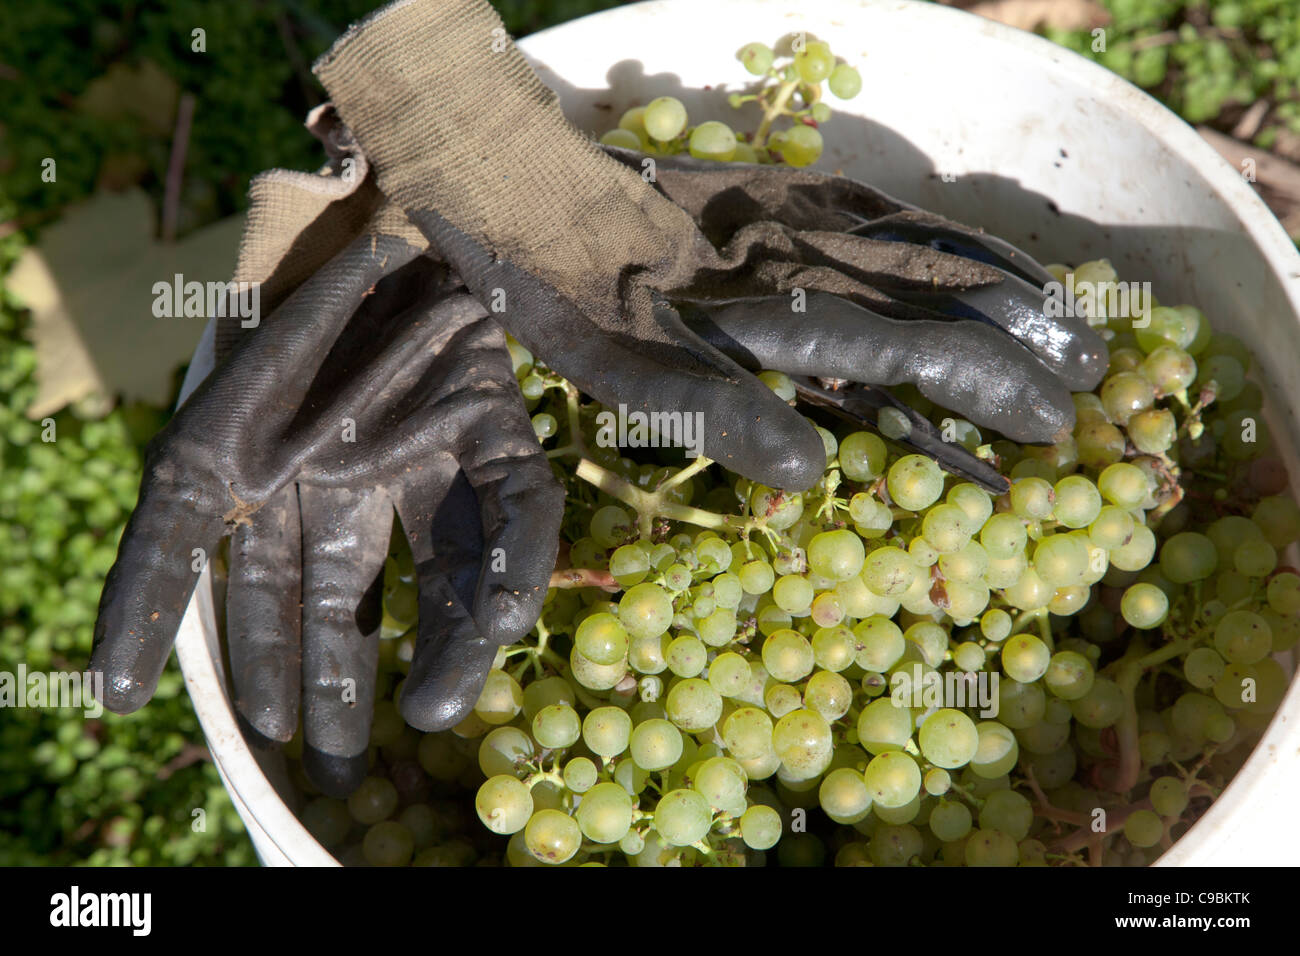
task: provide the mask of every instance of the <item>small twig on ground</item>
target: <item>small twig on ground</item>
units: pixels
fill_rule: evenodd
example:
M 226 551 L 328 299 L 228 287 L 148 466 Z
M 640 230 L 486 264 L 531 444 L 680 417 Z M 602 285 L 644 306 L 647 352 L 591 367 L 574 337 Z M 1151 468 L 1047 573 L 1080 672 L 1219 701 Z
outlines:
M 179 101 L 170 157 L 166 176 L 161 231 L 162 240 L 169 243 L 175 240 L 184 167 L 196 101 L 192 93 L 185 92 Z

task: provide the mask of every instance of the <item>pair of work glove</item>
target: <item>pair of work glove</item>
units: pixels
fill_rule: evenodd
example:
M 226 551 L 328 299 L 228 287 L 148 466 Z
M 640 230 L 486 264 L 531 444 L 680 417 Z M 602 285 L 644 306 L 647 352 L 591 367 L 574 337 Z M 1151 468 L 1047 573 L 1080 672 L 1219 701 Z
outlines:
M 639 154 L 600 147 L 566 122 L 555 98 L 511 44 L 500 50 L 501 22 L 484 0 L 403 0 L 351 28 L 314 67 L 334 103 L 310 118 L 332 159 L 322 175 L 270 172 L 255 180 L 236 280 L 260 282 L 265 321 L 246 332 L 233 319 L 218 330 L 218 366 L 150 445 L 140 495 L 102 597 L 92 667 L 106 674 L 105 706 L 125 714 L 151 697 L 199 573 L 191 555 L 233 533 L 226 621 L 237 710 L 259 735 L 283 742 L 302 720 L 306 770 L 326 793 L 347 794 L 365 775 L 377 651 L 379 582 L 395 509 L 415 554 L 420 600 L 418 638 L 399 707 L 411 726 L 430 731 L 452 726 L 471 709 L 498 646 L 520 640 L 539 615 L 556 554 L 563 500 L 518 394 L 502 328 L 597 401 L 644 411 L 703 412 L 705 455 L 767 486 L 804 491 L 826 465 L 821 439 L 802 417 L 744 369 L 762 368 L 877 385 L 913 382 L 929 399 L 1020 442 L 1057 441 L 1074 425 L 1070 390 L 1092 388 L 1106 369 L 1106 348 L 1082 319 L 1050 320 L 1042 308 L 1048 272 L 1008 244 L 885 196 L 862 183 L 809 170 L 660 158 L 648 169 Z M 796 289 L 806 293 L 806 311 L 792 309 Z

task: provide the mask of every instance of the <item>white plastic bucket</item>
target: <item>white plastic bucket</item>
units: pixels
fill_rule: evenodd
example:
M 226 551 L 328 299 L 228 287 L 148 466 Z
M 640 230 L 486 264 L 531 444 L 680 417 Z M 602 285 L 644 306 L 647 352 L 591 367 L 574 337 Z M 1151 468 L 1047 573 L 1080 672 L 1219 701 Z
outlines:
M 1272 424 L 1293 475 L 1297 471 L 1295 407 L 1300 391 L 1300 254 L 1249 184 L 1188 126 L 1144 93 L 1101 68 L 1040 38 L 949 8 L 905 0 L 826 0 L 814 5 L 782 0 L 663 0 L 610 10 L 527 37 L 519 45 L 558 94 L 570 119 L 589 132 L 610 129 L 625 108 L 668 93 L 681 98 L 694 120 L 732 117 L 724 92 L 743 87 L 748 77 L 731 55 L 743 43 L 803 31 L 823 39 L 862 72 L 863 91 L 852 103 L 829 100 L 836 114 L 824 129 L 829 148 L 818 167 L 863 179 L 894 195 L 1011 240 L 1045 262 L 1109 257 L 1126 280 L 1150 281 L 1161 301 L 1193 303 L 1250 345 L 1280 397 Z M 265 864 L 327 865 L 337 863 L 304 829 L 280 796 L 290 792 L 281 760 L 249 750 L 236 727 L 218 645 L 209 580 L 205 573 L 177 638 L 177 652 L 213 757 Z M 1300 684 L 1296 682 L 1256 751 L 1210 811 L 1159 862 L 1178 865 L 1289 864 L 1300 834 L 1293 798 L 1300 782 Z M 211 368 L 211 336 L 205 334 L 186 382 L 186 395 Z

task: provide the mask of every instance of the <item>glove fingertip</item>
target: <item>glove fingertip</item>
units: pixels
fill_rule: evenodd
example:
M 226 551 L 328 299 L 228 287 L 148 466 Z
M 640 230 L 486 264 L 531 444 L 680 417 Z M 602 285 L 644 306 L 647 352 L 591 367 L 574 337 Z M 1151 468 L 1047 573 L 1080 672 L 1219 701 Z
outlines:
M 461 722 L 472 710 L 477 694 L 471 695 L 463 685 L 450 692 L 438 684 L 414 688 L 404 688 L 398 708 L 408 725 L 420 731 L 429 733 L 447 730 Z
M 452 728 L 468 715 L 477 701 L 486 677 L 496 655 L 497 647 L 482 636 L 470 615 L 461 607 L 454 607 L 449 616 L 434 622 L 426 636 L 422 633 L 398 702 L 399 709 L 409 725 L 424 732 L 435 732 Z
M 1057 444 L 1072 436 L 1075 423 L 1075 412 L 1067 391 L 1065 392 L 1063 400 L 1054 396 L 1035 402 L 1021 414 L 1017 413 L 1008 417 L 1006 423 L 995 427 L 1013 441 L 1034 444 Z
M 326 796 L 338 799 L 344 799 L 353 793 L 367 776 L 369 765 L 368 755 L 365 751 L 350 757 L 327 754 L 309 745 L 304 745 L 301 764 L 309 780 Z
M 296 712 L 291 715 L 286 707 L 269 704 L 259 707 L 247 706 L 237 701 L 236 708 L 240 723 L 266 741 L 283 744 L 291 740 L 297 730 L 297 716 Z
M 498 645 L 514 644 L 531 631 L 540 616 L 548 587 L 546 583 L 534 585 L 512 588 L 505 586 L 490 587 L 483 590 L 476 602 L 475 617 L 489 642 Z M 550 578 L 548 574 L 540 580 L 545 582 Z
M 293 736 L 297 729 L 296 715 L 293 726 L 286 727 L 288 722 L 279 714 L 273 713 L 262 719 L 255 719 L 258 715 L 250 715 L 247 708 L 236 701 L 236 723 L 246 741 L 260 749 L 268 749 L 287 743 Z
M 157 679 L 151 682 L 138 680 L 130 671 L 113 663 L 111 653 L 102 646 L 93 653 L 87 670 L 91 677 L 92 687 L 102 688 L 100 703 L 110 712 L 121 715 L 128 715 L 140 709 L 150 701 L 156 689 Z
M 825 445 L 813 426 L 791 409 L 778 423 L 767 420 L 756 423 L 754 431 L 755 447 L 746 449 L 748 462 L 723 463 L 731 469 L 747 474 L 769 487 L 802 493 L 812 487 L 823 475 L 826 463 Z

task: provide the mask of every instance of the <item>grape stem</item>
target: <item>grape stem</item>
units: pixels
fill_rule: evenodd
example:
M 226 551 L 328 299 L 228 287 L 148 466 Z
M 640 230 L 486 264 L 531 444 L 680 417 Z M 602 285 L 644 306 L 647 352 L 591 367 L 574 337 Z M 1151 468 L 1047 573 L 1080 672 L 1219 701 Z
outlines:
M 985 801 L 977 797 L 967 789 L 950 780 L 949 789 L 959 795 L 969 803 L 976 807 L 977 810 L 982 808 Z
M 662 517 L 708 529 L 742 531 L 758 526 L 756 522 L 736 516 L 725 516 L 673 501 L 667 496 L 672 487 L 661 487 L 654 492 L 648 492 L 636 487 L 618 475 L 584 457 L 578 463 L 574 474 L 637 511 L 639 531 L 643 537 L 651 537 L 654 517 Z M 699 457 L 687 470 L 694 467 L 697 472 L 713 462 Z
M 563 383 L 566 396 L 567 418 L 569 433 L 569 442 L 565 445 L 545 452 L 548 458 L 554 458 L 569 455 L 575 455 L 585 460 L 587 454 L 587 450 L 580 424 L 580 394 L 577 388 L 565 379 Z
M 1018 634 L 1026 630 L 1036 622 L 1041 638 L 1051 652 L 1055 651 L 1054 640 L 1050 624 L 1048 608 L 1044 607 L 1020 613 L 1013 624 L 1012 635 Z
M 621 589 L 608 570 L 584 568 L 566 568 L 554 570 L 549 581 L 549 587 L 560 589 L 592 587 L 598 587 L 611 593 Z
M 1115 809 L 1107 812 L 1106 831 L 1099 833 L 1093 833 L 1091 822 L 1083 826 L 1059 842 L 1056 847 L 1061 853 L 1073 853 L 1087 846 L 1096 838 L 1099 843 L 1108 836 L 1121 832 L 1126 819 L 1134 812 L 1144 809 L 1153 810 L 1150 799 L 1145 799 L 1130 806 Z
M 522 781 L 524 785 L 531 789 L 544 781 L 548 781 L 556 784 L 561 788 L 565 787 L 562 775 L 556 768 L 550 771 L 544 771 L 540 770 L 531 774 Z
M 1032 767 L 1027 767 L 1025 780 L 1039 803 L 1039 807 L 1034 810 L 1035 814 L 1049 820 L 1055 822 L 1072 824 L 1078 826 L 1086 825 L 1088 821 L 1087 815 L 1076 811 L 1071 811 L 1056 807 L 1052 805 L 1036 779 Z
M 662 481 L 656 489 L 656 494 L 663 494 L 681 485 L 713 464 L 712 460 L 700 455 L 695 458 L 689 465 Z
M 1139 729 L 1135 692 L 1144 670 L 1139 661 L 1122 665 L 1114 679 L 1124 695 L 1124 711 L 1116 726 L 1119 754 L 1115 778 L 1110 789 L 1124 794 L 1137 784 L 1141 769 L 1141 757 L 1138 743 Z
M 771 102 L 765 108 L 764 116 L 754 135 L 751 145 L 756 150 L 764 146 L 772 124 L 783 113 L 788 102 L 801 81 L 796 73 L 794 78 L 784 82 L 775 88 L 776 92 Z

